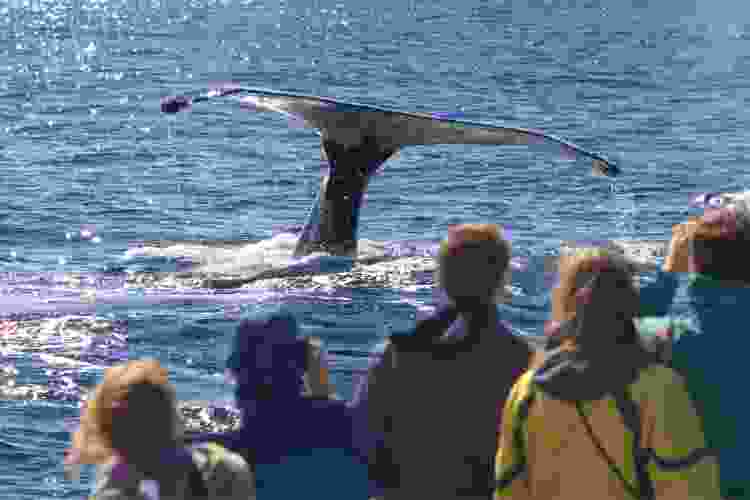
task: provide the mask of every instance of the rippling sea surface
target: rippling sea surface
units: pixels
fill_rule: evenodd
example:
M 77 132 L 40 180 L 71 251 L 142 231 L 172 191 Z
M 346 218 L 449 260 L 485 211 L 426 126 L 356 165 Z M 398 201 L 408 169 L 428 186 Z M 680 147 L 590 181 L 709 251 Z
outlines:
M 615 181 L 590 177 L 587 166 L 548 150 L 525 147 L 423 146 L 404 150 L 371 185 L 362 215 L 361 236 L 371 241 L 436 240 L 452 222 L 496 221 L 510 227 L 517 257 L 555 252 L 561 240 L 666 239 L 672 225 L 686 215 L 688 195 L 700 191 L 727 191 L 747 189 L 750 28 L 742 23 L 749 9 L 741 0 L 623 1 L 383 0 L 375 3 L 358 0 L 61 0 L 0 0 L 0 268 L 4 302 L 23 312 L 44 290 L 80 294 L 79 289 L 49 277 L 66 272 L 95 273 L 128 267 L 127 252 L 139 240 L 267 240 L 281 227 L 303 223 L 318 187 L 321 164 L 318 136 L 275 115 L 245 112 L 230 104 L 196 105 L 192 112 L 170 117 L 159 114 L 159 99 L 221 81 L 319 95 L 411 111 L 438 112 L 489 123 L 508 122 L 555 133 L 616 160 L 625 173 Z M 354 373 L 366 366 L 366 352 L 380 337 L 414 322 L 415 306 L 431 302 L 431 289 L 355 286 L 341 293 L 255 293 L 218 300 L 166 300 L 102 282 L 87 285 L 134 299 L 96 303 L 86 319 L 71 319 L 52 307 L 1 331 L 4 365 L 13 364 L 17 385 L 59 384 L 57 363 L 76 362 L 78 384 L 93 385 L 108 360 L 89 349 L 88 358 L 64 353 L 81 346 L 80 325 L 119 324 L 124 345 L 106 344 L 112 357 L 155 356 L 168 366 L 181 398 L 230 399 L 220 375 L 236 318 L 286 302 L 299 315 L 305 332 L 321 336 L 332 351 L 333 378 L 348 397 Z M 21 499 L 80 498 L 88 491 L 88 473 L 79 484 L 64 481 L 60 462 L 68 437 L 66 423 L 77 414 L 76 401 L 0 401 L 0 497 Z M 513 299 L 502 308 L 518 331 L 537 335 L 549 307 L 545 289 L 528 285 L 535 277 L 519 272 L 514 279 Z M 35 287 L 35 275 L 18 273 L 46 273 L 44 288 Z

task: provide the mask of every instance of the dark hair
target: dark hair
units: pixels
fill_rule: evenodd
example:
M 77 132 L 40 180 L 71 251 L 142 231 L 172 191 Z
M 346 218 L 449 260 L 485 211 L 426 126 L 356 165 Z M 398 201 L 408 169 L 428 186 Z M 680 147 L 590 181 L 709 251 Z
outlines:
M 750 253 L 750 208 L 744 200 L 737 200 L 732 206 L 705 214 L 700 221 L 706 224 L 699 225 L 690 241 L 690 250 L 693 261 L 700 272 L 721 280 L 740 282 L 750 285 L 750 268 L 743 263 Z M 719 231 L 715 229 L 718 224 Z
M 696 236 L 691 242 L 691 249 L 692 257 L 700 272 L 721 280 L 734 281 L 750 284 L 750 267 L 745 264 L 746 259 L 750 256 L 750 239 L 744 235 L 738 234 L 734 239 L 722 238 L 708 238 Z
M 441 244 L 439 255 L 439 271 L 441 286 L 451 299 L 466 301 L 483 300 L 490 296 L 494 298 L 510 265 L 511 248 L 509 242 L 504 239 L 500 227 L 494 224 L 462 224 L 449 228 L 448 238 Z M 442 279 L 451 276 L 448 280 Z

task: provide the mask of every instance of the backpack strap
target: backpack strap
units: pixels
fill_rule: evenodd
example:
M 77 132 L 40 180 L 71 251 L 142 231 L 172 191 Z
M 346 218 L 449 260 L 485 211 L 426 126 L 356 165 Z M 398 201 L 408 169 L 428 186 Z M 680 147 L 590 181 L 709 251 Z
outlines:
M 630 496 L 637 500 L 643 500 L 648 497 L 643 497 L 640 491 L 631 484 L 624 476 L 622 472 L 613 459 L 608 455 L 601 442 L 593 431 L 590 423 L 583 409 L 582 402 L 576 401 L 575 405 L 578 414 L 583 424 L 590 439 L 597 449 L 598 454 L 607 464 L 611 472 L 616 476 Z
M 650 452 L 641 446 L 641 437 L 642 431 L 640 409 L 637 403 L 631 398 L 627 387 L 626 387 L 614 394 L 616 404 L 626 426 L 633 436 L 632 451 L 640 496 L 643 500 L 653 500 L 655 497 L 654 487 L 647 470 L 647 466 L 651 456 Z
M 654 487 L 647 470 L 647 465 L 650 459 L 650 453 L 641 447 L 641 426 L 640 409 L 628 394 L 627 388 L 613 394 L 617 406 L 626 427 L 633 437 L 632 448 L 631 452 L 634 460 L 637 487 L 633 486 L 624 476 L 614 461 L 607 453 L 599 439 L 595 434 L 587 417 L 584 412 L 581 401 L 576 402 L 576 408 L 587 433 L 595 446 L 599 454 L 605 461 L 612 472 L 620 481 L 631 496 L 638 500 L 655 500 L 655 494 Z
M 588 435 L 601 457 L 607 464 L 611 472 L 616 476 L 630 496 L 636 500 L 655 500 L 655 494 L 654 487 L 647 470 L 647 466 L 651 456 L 650 452 L 641 447 L 641 425 L 640 410 L 637 404 L 630 396 L 628 389 L 624 389 L 613 394 L 619 412 L 627 429 L 633 436 L 632 454 L 635 466 L 637 486 L 632 485 L 624 476 L 621 470 L 607 452 L 593 430 L 580 401 L 575 403 L 576 409 Z M 528 417 L 530 408 L 535 399 L 535 391 L 533 387 L 522 402 L 518 416 L 519 420 L 513 431 L 513 443 L 516 455 L 519 459 L 515 467 L 494 483 L 496 488 L 501 488 L 506 486 L 526 468 L 526 460 L 525 441 L 523 437 L 523 429 Z

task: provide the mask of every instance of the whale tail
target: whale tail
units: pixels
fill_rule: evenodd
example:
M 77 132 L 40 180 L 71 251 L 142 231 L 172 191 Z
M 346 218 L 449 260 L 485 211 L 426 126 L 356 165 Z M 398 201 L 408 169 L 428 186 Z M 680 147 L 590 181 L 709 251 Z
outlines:
M 383 149 L 376 141 L 369 137 L 364 137 L 360 146 L 345 148 L 334 140 L 322 140 L 323 150 L 329 165 L 329 172 L 321 180 L 321 185 L 307 222 L 299 238 L 294 255 L 301 256 L 320 251 L 337 255 L 356 255 L 359 214 L 363 197 L 372 174 L 378 170 L 395 153 L 395 149 Z
M 242 107 L 250 110 L 273 111 L 318 130 L 329 166 L 328 175 L 324 176 L 310 215 L 297 244 L 295 255 L 302 256 L 319 250 L 338 255 L 351 255 L 356 252 L 358 223 L 360 206 L 370 178 L 395 153 L 406 146 L 448 144 L 515 145 L 546 143 L 557 145 L 566 156 L 581 156 L 590 159 L 593 174 L 601 176 L 613 176 L 619 174 L 619 168 L 601 155 L 586 150 L 570 142 L 535 129 L 490 125 L 450 119 L 437 115 L 393 111 L 376 107 L 343 102 L 327 98 L 241 87 L 233 84 L 215 87 L 205 94 L 194 97 L 179 96 L 163 99 L 161 106 L 162 112 L 173 113 L 188 109 L 195 103 L 221 97 L 235 96 Z

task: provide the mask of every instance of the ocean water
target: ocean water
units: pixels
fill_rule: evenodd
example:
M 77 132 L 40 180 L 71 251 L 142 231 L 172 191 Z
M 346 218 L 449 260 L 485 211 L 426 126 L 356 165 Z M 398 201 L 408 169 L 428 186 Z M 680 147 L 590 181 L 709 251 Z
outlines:
M 361 218 L 361 237 L 376 241 L 439 239 L 451 223 L 495 221 L 511 229 L 515 255 L 530 256 L 554 252 L 561 240 L 664 239 L 687 212 L 688 195 L 703 191 L 731 191 L 747 189 L 748 121 L 750 27 L 741 22 L 750 10 L 741 0 L 658 2 L 645 0 L 453 1 L 384 0 L 375 4 L 361 0 L 1 0 L 0 15 L 0 272 L 97 272 L 116 266 L 137 240 L 267 240 L 278 228 L 303 223 L 318 186 L 321 164 L 318 136 L 275 115 L 245 112 L 230 104 L 196 105 L 191 112 L 172 117 L 159 114 L 160 97 L 204 88 L 216 80 L 317 95 L 411 111 L 438 112 L 489 123 L 508 122 L 550 131 L 616 160 L 625 173 L 615 181 L 590 177 L 588 167 L 550 150 L 528 147 L 418 147 L 404 150 L 371 185 Z M 95 311 L 97 317 L 127 321 L 129 357 L 153 356 L 167 364 L 182 398 L 220 399 L 230 397 L 221 377 L 229 337 L 239 316 L 286 303 L 300 316 L 305 332 L 321 336 L 338 355 L 331 355 L 334 380 L 348 396 L 354 373 L 366 366 L 366 352 L 380 337 L 414 322 L 416 304 L 430 302 L 430 290 L 354 287 L 341 297 L 272 294 L 226 302 L 141 300 Z M 77 414 L 75 402 L 0 401 L 0 499 L 80 498 L 87 493 L 87 474 L 79 484 L 64 481 L 60 464 L 68 438 L 65 422 Z M 514 280 L 514 297 L 502 309 L 520 332 L 537 334 L 547 313 L 546 293 L 523 285 L 532 278 L 519 273 Z M 14 358 L 19 383 L 49 384 L 46 367 L 23 352 Z M 91 385 L 101 373 L 95 366 L 81 377 Z

